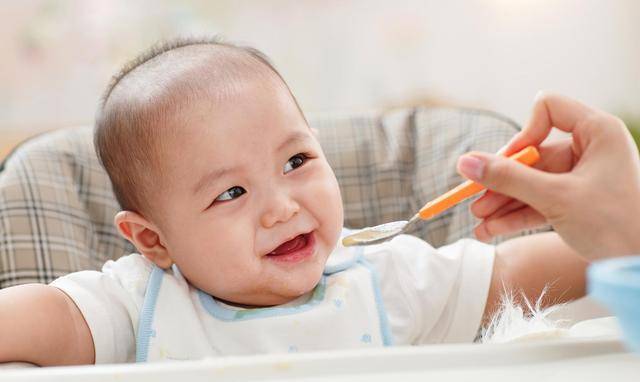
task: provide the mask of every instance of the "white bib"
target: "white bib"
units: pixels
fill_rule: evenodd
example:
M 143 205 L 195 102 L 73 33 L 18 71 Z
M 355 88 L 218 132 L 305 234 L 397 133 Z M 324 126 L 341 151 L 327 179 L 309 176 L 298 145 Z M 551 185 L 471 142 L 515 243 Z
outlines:
M 155 266 L 149 279 L 136 335 L 136 362 L 169 360 L 198 359 L 217 356 L 268 353 L 375 347 L 392 345 L 392 338 L 379 289 L 379 283 L 376 271 L 360 254 L 361 248 L 350 249 L 339 246 L 330 256 L 321 279 L 307 300 L 293 306 L 288 305 L 264 308 L 242 309 L 229 306 L 190 285 L 175 267 L 169 272 Z

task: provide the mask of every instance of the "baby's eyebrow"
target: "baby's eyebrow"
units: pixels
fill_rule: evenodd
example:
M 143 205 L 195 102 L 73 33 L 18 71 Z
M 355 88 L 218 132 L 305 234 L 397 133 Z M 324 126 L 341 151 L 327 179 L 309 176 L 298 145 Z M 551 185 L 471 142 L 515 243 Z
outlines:
M 298 131 L 296 131 L 288 136 L 275 150 L 277 152 L 281 150 L 294 143 L 305 142 L 309 140 L 310 138 L 309 134 L 304 132 Z
M 220 168 L 212 171 L 206 175 L 201 178 L 198 182 L 193 188 L 193 194 L 197 194 L 201 192 L 203 188 L 210 184 L 215 180 L 227 174 L 238 170 L 234 167 L 223 167 L 225 168 Z
M 240 170 L 236 167 L 223 167 L 212 171 L 200 179 L 193 188 L 193 194 L 197 194 L 201 192 L 203 188 L 210 184 L 217 179 L 229 173 Z M 310 136 L 306 133 L 298 131 L 291 134 L 276 148 L 276 152 L 282 150 L 288 146 L 295 143 L 304 142 L 310 140 Z

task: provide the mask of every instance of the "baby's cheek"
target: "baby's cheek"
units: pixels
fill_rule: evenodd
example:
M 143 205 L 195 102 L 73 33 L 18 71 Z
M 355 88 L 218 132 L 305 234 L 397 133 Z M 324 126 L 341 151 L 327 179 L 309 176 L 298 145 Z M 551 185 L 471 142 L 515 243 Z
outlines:
M 243 290 L 247 288 L 248 280 L 255 279 L 256 267 L 251 256 L 241 256 L 242 251 L 239 247 L 234 251 L 224 251 L 220 247 L 213 251 L 195 267 L 191 269 L 194 280 L 188 280 L 201 289 L 212 295 L 223 298 L 235 295 L 239 290 Z
M 321 200 L 321 203 L 317 203 L 320 208 L 319 213 L 322 216 L 321 227 L 325 233 L 326 237 L 327 245 L 332 246 L 337 242 L 343 225 L 343 212 L 342 201 L 340 191 L 336 180 L 332 172 L 330 178 L 329 176 L 322 189 L 322 194 L 317 196 L 316 200 Z

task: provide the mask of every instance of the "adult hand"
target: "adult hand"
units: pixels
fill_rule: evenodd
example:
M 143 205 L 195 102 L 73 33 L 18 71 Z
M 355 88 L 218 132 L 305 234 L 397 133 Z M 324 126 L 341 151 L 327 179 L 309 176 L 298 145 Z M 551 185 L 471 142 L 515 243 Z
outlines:
M 505 148 L 503 154 L 509 155 L 529 145 L 538 146 L 542 158 L 532 169 L 499 155 L 475 152 L 463 155 L 458 162 L 458 171 L 464 176 L 485 185 L 490 191 L 473 203 L 471 209 L 473 214 L 482 220 L 475 230 L 475 235 L 486 242 L 495 236 L 550 224 L 569 245 L 589 259 L 627 254 L 640 253 L 640 160 L 637 147 L 623 122 L 614 116 L 592 108 L 572 99 L 554 94 L 538 93 L 530 122 Z M 554 127 L 571 134 L 570 138 L 542 143 Z

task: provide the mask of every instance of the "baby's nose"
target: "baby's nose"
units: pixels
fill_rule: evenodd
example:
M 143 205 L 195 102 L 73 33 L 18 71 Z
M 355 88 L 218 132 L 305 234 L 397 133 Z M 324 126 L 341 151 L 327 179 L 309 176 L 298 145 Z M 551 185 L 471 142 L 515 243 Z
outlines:
M 272 198 L 268 201 L 267 205 L 261 217 L 261 223 L 265 228 L 269 228 L 278 223 L 285 222 L 291 219 L 300 209 L 299 204 L 293 199 L 287 196 L 279 196 L 281 197 Z

